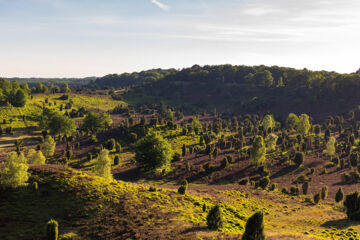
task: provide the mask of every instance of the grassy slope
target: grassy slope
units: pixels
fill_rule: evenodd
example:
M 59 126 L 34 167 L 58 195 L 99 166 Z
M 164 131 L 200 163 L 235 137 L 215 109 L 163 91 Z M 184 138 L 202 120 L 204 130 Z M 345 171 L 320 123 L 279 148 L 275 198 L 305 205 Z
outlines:
M 4 119 L 8 120 L 13 118 L 12 124 L 2 125 L 2 127 L 12 126 L 14 128 L 23 128 L 29 126 L 36 126 L 37 124 L 35 120 L 40 116 L 42 107 L 45 102 L 45 99 L 48 98 L 52 105 L 46 104 L 46 107 L 50 108 L 56 111 L 59 111 L 59 107 L 62 103 L 64 105 L 70 101 L 68 100 L 61 100 L 57 99 L 63 94 L 35 94 L 32 99 L 28 99 L 27 103 L 25 107 L 0 107 L 0 122 Z M 109 96 L 100 95 L 88 96 L 86 95 L 70 94 L 70 98 L 73 102 L 73 109 L 78 109 L 82 107 L 88 110 L 92 110 L 107 111 L 117 106 L 123 104 L 127 104 L 124 102 L 111 99 Z M 22 117 L 24 114 L 28 118 L 26 123 L 23 122 Z M 61 112 L 65 113 L 65 109 Z M 55 107 L 54 102 L 57 102 Z
M 8 231 L 0 231 L 0 239 L 43 239 L 44 225 L 48 219 L 54 218 L 60 222 L 60 234 L 74 233 L 84 239 L 123 239 L 130 238 L 143 239 L 147 238 L 156 239 L 204 239 L 219 238 L 238 239 L 243 232 L 246 219 L 256 211 L 261 210 L 266 214 L 266 232 L 270 239 L 335 239 L 339 239 L 342 235 L 346 239 L 350 236 L 357 236 L 360 227 L 356 226 L 350 228 L 351 222 L 344 220 L 345 214 L 334 210 L 331 204 L 309 205 L 300 198 L 290 198 L 277 192 L 268 192 L 256 190 L 234 191 L 221 188 L 205 186 L 190 186 L 189 194 L 185 196 L 180 195 L 171 189 L 159 189 L 155 192 L 149 192 L 147 185 L 130 184 L 120 181 L 109 181 L 85 173 L 54 165 L 31 166 L 32 177 L 30 182 L 35 181 L 39 182 L 39 189 L 36 194 L 29 189 L 21 189 L 1 195 L 0 208 L 0 227 Z M 221 204 L 224 218 L 224 228 L 218 232 L 211 232 L 206 229 L 206 214 L 202 210 L 203 203 L 207 205 L 208 209 L 215 204 Z

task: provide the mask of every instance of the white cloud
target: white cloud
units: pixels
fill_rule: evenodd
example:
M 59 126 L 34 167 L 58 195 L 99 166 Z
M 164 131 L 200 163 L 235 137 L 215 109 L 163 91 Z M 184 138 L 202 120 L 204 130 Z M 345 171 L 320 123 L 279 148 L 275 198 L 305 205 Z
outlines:
M 165 11 L 168 11 L 169 10 L 169 6 L 166 5 L 162 3 L 157 0 L 151 0 L 151 2 L 161 9 Z

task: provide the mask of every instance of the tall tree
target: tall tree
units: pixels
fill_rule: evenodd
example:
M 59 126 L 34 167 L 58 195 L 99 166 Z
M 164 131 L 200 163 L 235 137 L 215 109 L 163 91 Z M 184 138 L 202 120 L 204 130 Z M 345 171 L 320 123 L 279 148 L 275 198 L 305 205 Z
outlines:
M 265 160 L 266 154 L 266 149 L 263 138 L 262 136 L 256 136 L 253 142 L 252 146 L 250 150 L 250 158 L 252 162 L 255 166 L 259 166 L 263 164 Z
M 90 132 L 94 133 L 94 132 L 103 130 L 111 126 L 112 122 L 112 121 L 109 114 L 106 113 L 100 114 L 93 112 L 89 112 L 85 117 L 82 124 L 81 129 L 86 132 Z
M 100 153 L 94 164 L 94 173 L 99 176 L 108 179 L 112 179 L 113 177 L 111 173 L 111 160 L 109 156 L 109 151 L 106 149 L 102 149 L 100 152 Z

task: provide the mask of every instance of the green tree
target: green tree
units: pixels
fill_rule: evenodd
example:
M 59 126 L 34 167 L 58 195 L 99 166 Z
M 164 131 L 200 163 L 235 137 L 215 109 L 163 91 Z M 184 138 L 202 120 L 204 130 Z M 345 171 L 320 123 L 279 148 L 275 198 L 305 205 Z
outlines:
M 335 199 L 335 200 L 337 203 L 342 201 L 344 197 L 344 194 L 342 188 L 340 187 L 336 194 Z
M 54 135 L 70 135 L 74 132 L 76 131 L 75 123 L 74 120 L 73 120 L 66 116 L 59 113 L 55 113 L 51 118 L 48 127 L 49 129 L 51 134 Z
M 15 107 L 24 107 L 26 103 L 27 99 L 27 96 L 24 90 L 20 89 L 18 89 L 15 94 L 11 97 L 11 104 Z
M 0 176 L 0 182 L 2 186 L 6 188 L 6 187 L 15 188 L 28 185 L 25 183 L 27 182 L 29 177 L 27 159 L 25 158 L 23 153 L 20 153 L 19 156 L 16 152 L 12 152 L 7 156 L 6 160 L 3 165 Z
M 296 128 L 297 125 L 299 121 L 299 119 L 297 115 L 293 113 L 290 113 L 287 118 L 286 121 L 286 126 L 289 128 Z
M 71 91 L 68 85 L 68 84 L 65 83 L 61 85 L 60 88 L 60 92 L 63 93 L 69 93 Z
M 51 219 L 51 220 L 47 222 L 46 227 L 46 232 L 47 240 L 58 240 L 58 222 L 54 220 Z
M 135 152 L 135 159 L 138 165 L 143 171 L 148 172 L 153 172 L 160 169 L 169 169 L 173 153 L 170 145 L 159 133 L 151 131 L 137 142 Z
M 267 136 L 265 140 L 267 149 L 272 150 L 272 151 L 275 150 L 277 141 L 278 140 L 278 136 L 272 133 L 268 135 Z
M 335 137 L 330 137 L 327 143 L 326 144 L 326 152 L 327 152 L 329 156 L 333 156 L 335 153 L 335 144 L 336 140 Z
M 85 116 L 81 129 L 84 131 L 94 133 L 105 129 L 111 126 L 112 122 L 112 121 L 109 114 L 106 113 L 100 114 L 94 112 L 90 112 Z
M 242 237 L 242 240 L 265 240 L 265 238 L 263 214 L 262 212 L 257 212 L 248 219 L 245 227 L 245 231 Z
M 299 118 L 299 120 L 296 126 L 296 130 L 302 135 L 306 135 L 311 128 L 310 120 L 308 115 L 306 114 L 301 114 Z
M 111 160 L 109 156 L 109 151 L 106 149 L 102 149 L 100 152 L 100 153 L 94 164 L 94 173 L 99 176 L 108 179 L 112 179 L 113 177 L 111 173 Z
M 263 118 L 262 125 L 263 127 L 266 132 L 270 129 L 273 129 L 275 126 L 275 121 L 273 116 L 271 115 L 267 115 Z
M 43 144 L 42 147 L 43 152 L 46 157 L 53 156 L 55 151 L 56 143 L 52 137 L 51 136 L 47 136 L 45 139 Z
M 40 150 L 36 151 L 34 149 L 30 149 L 27 156 L 28 162 L 30 164 L 45 164 L 46 159 L 42 152 Z
M 210 210 L 207 216 L 207 225 L 209 229 L 213 230 L 217 230 L 223 227 L 223 222 L 221 210 L 219 206 L 217 205 Z
M 198 117 L 194 117 L 191 123 L 192 130 L 193 128 L 195 131 L 196 132 L 201 130 L 202 128 L 202 126 L 200 122 L 197 118 Z
M 252 162 L 255 166 L 259 166 L 263 164 L 265 160 L 266 154 L 266 149 L 263 138 L 262 136 L 256 136 L 253 142 L 252 146 L 250 150 L 250 158 Z

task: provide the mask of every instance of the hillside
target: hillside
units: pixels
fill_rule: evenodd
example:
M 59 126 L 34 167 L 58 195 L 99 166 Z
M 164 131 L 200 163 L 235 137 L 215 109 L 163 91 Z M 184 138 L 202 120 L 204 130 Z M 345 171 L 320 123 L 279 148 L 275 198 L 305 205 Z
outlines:
M 258 66 L 251 67 L 247 66 L 234 66 L 230 65 L 208 66 L 201 67 L 196 65 L 191 68 L 186 68 L 147 84 L 134 87 L 124 95 L 125 100 L 133 104 L 158 104 L 162 102 L 186 113 L 193 113 L 201 111 L 211 112 L 215 108 L 220 112 L 230 112 L 239 114 L 252 113 L 265 113 L 270 112 L 279 117 L 285 117 L 290 111 L 299 114 L 305 112 L 318 119 L 324 119 L 330 115 L 337 114 L 356 109 L 360 102 L 358 91 L 360 90 L 360 74 L 339 74 L 334 72 L 299 70 L 293 68 Z M 113 87 L 117 85 L 104 83 L 101 87 Z M 113 79 L 114 84 L 122 81 L 119 79 Z
M 59 231 L 63 239 L 67 236 L 73 236 L 65 239 L 100 239 L 238 239 L 243 232 L 245 220 L 255 211 L 262 209 L 265 213 L 265 226 L 268 239 L 330 239 L 344 237 L 357 237 L 360 230 L 359 226 L 352 226 L 351 222 L 344 220 L 344 214 L 334 210 L 330 204 L 310 205 L 298 197 L 290 199 L 279 192 L 266 192 L 244 188 L 235 191 L 220 187 L 190 186 L 189 193 L 184 196 L 163 186 L 158 186 L 157 191 L 149 191 L 149 184 L 134 184 L 117 181 L 107 180 L 68 168 L 52 165 L 33 165 L 30 170 L 32 174 L 29 187 L 1 193 L 2 199 L 0 203 L 0 227 L 8 231 L 0 231 L 0 239 L 44 239 L 44 225 L 48 219 L 53 218 L 59 222 Z M 208 208 L 217 203 L 223 208 L 224 226 L 220 232 L 213 232 L 206 229 L 205 219 L 207 210 L 203 212 L 204 203 Z M 40 186 L 35 192 L 31 187 L 31 183 L 36 181 Z

